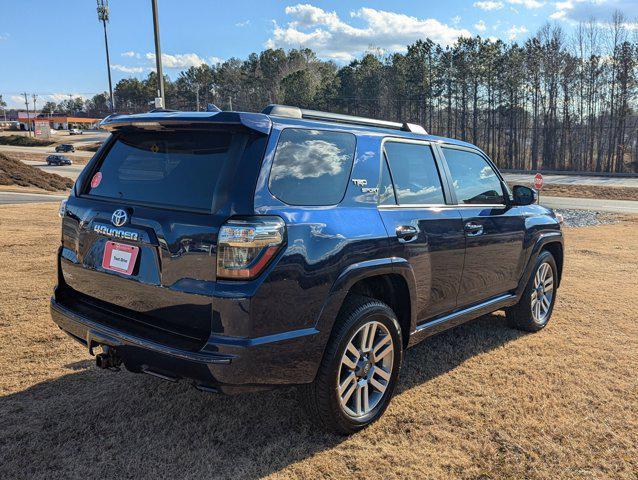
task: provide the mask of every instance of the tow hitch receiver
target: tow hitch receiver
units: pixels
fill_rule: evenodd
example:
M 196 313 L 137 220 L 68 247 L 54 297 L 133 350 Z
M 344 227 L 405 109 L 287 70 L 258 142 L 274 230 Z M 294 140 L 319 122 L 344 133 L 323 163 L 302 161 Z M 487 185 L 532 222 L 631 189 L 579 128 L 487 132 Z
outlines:
M 96 355 L 96 366 L 103 369 L 119 370 L 122 360 L 118 354 L 115 345 L 119 345 L 117 340 L 101 333 L 99 333 L 93 330 L 88 330 L 86 337 L 86 342 L 89 354 L 94 356 L 93 347 L 102 347 L 102 352 Z
M 102 369 L 119 370 L 122 360 L 118 355 L 115 349 L 111 347 L 104 345 L 103 347 L 102 345 L 103 351 L 96 355 L 96 366 Z

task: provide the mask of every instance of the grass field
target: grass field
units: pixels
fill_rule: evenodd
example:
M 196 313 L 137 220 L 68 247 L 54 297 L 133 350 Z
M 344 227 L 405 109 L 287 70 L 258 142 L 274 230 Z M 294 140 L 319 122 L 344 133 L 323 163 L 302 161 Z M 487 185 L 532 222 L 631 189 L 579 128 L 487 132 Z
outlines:
M 54 253 L 60 238 L 56 205 L 0 206 L 0 288 L 3 293 L 0 319 L 0 478 L 257 478 L 421 478 L 636 479 L 638 470 L 638 283 L 635 278 L 638 265 L 637 220 L 566 231 L 566 270 L 552 321 L 544 331 L 531 335 L 507 329 L 501 315 L 490 315 L 432 338 L 407 352 L 398 391 L 383 419 L 349 439 L 315 431 L 298 405 L 294 388 L 237 397 L 206 395 L 183 384 L 170 384 L 145 376 L 96 370 L 86 352 L 50 322 L 47 303 L 54 280 Z

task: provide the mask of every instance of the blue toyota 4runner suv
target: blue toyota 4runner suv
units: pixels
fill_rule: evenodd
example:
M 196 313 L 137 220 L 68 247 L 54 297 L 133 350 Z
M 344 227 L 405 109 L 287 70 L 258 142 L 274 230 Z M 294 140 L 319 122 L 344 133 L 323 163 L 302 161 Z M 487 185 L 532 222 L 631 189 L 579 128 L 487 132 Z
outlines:
M 145 114 L 107 117 L 102 126 L 113 133 L 82 172 L 68 199 L 61 205 L 62 237 L 57 260 L 58 279 L 51 305 L 52 318 L 64 331 L 87 347 L 102 368 L 125 368 L 170 380 L 190 379 L 199 390 L 227 393 L 298 384 L 310 415 L 326 428 L 342 433 L 356 432 L 381 416 L 388 405 L 400 371 L 404 350 L 430 335 L 502 308 L 511 326 L 528 331 L 542 330 L 552 314 L 563 265 L 563 238 L 559 219 L 552 211 L 535 204 L 535 192 L 521 185 L 510 190 L 489 158 L 472 144 L 429 135 L 419 126 L 271 105 L 261 113 L 156 111 Z

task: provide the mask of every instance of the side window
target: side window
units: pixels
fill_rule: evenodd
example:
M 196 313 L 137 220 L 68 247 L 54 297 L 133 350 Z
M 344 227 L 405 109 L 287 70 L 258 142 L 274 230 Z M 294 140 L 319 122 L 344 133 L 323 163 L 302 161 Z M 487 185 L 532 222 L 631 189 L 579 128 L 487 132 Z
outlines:
M 340 202 L 345 192 L 353 163 L 356 141 L 355 136 L 350 133 L 291 128 L 283 130 L 279 138 L 269 178 L 269 188 L 274 195 L 285 203 L 293 205 L 332 205 Z
M 394 183 L 394 189 L 398 204 L 402 205 L 417 204 L 445 204 L 440 178 L 431 147 L 427 145 L 399 142 L 387 142 L 384 147 Z
M 494 170 L 484 158 L 478 154 L 472 152 L 444 147 L 443 151 L 449 167 L 453 184 L 459 204 L 504 204 L 504 200 L 502 187 L 499 179 Z
M 392 181 L 387 163 L 387 160 L 383 154 L 381 173 L 381 180 L 379 194 L 379 204 L 384 205 L 396 205 L 396 199 L 393 186 Z

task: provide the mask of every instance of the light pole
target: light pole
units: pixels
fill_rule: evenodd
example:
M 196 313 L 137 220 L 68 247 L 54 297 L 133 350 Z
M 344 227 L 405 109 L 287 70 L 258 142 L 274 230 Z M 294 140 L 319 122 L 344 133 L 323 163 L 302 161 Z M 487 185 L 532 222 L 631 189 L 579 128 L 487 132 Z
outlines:
M 103 23 L 105 45 L 106 53 L 107 69 L 109 86 L 110 104 L 112 114 L 115 110 L 115 106 L 112 85 L 109 53 L 107 31 L 107 23 L 109 19 L 109 13 L 108 0 L 97 0 L 97 6 L 98 20 Z
M 152 8 L 154 32 L 155 52 L 157 75 L 157 90 L 158 96 L 161 100 L 161 105 L 155 107 L 166 108 L 164 89 L 163 74 L 160 42 L 157 0 L 151 0 Z

